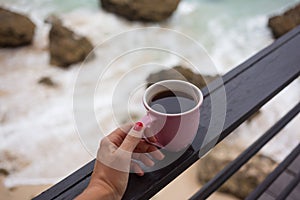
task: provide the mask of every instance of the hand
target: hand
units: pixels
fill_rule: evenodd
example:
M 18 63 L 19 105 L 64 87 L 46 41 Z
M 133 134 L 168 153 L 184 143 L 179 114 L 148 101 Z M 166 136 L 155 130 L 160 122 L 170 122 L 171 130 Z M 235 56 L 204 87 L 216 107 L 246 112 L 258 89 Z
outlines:
M 82 194 L 77 197 L 77 200 L 86 199 L 121 199 L 125 191 L 128 181 L 129 173 L 130 169 L 141 176 L 144 175 L 144 172 L 138 163 L 131 159 L 133 158 L 140 161 L 147 166 L 154 166 L 153 158 L 161 161 L 165 156 L 154 146 L 141 139 L 144 129 L 143 124 L 139 122 L 133 127 L 131 125 L 127 125 L 122 128 L 118 128 L 102 140 L 99 147 L 93 173 L 89 185 Z M 148 156 L 144 153 L 149 153 L 151 157 Z

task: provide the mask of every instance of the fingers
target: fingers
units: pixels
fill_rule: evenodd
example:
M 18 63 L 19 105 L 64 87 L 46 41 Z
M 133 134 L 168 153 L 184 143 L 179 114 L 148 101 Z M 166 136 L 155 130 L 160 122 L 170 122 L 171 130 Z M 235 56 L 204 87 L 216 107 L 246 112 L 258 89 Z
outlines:
M 153 165 L 155 164 L 153 160 L 152 160 L 145 154 L 133 154 L 133 158 L 132 156 L 133 159 L 141 161 L 143 164 L 149 167 L 155 166 Z
M 132 128 L 132 124 L 126 124 L 122 126 L 121 127 L 116 129 L 106 137 L 111 141 L 109 142 L 111 142 L 117 146 L 119 147 L 120 146 L 127 135 L 127 134 L 130 130 Z
M 158 149 L 157 147 L 153 146 L 153 145 L 148 143 L 145 141 L 140 141 L 138 145 L 136 147 L 134 151 L 134 152 L 139 153 L 148 153 L 154 158 L 158 160 L 162 160 L 164 158 L 164 154 L 159 150 Z
M 114 169 L 125 172 L 129 172 L 130 167 L 135 173 L 141 176 L 144 175 L 144 172 L 139 164 L 143 163 L 146 166 L 151 167 L 155 164 L 154 159 L 158 160 L 162 160 L 165 156 L 153 145 L 148 143 L 144 140 L 141 139 L 143 135 L 145 128 L 142 122 L 137 122 L 133 127 L 130 123 L 115 130 L 102 141 L 100 147 L 98 151 L 97 158 L 100 162 Z M 131 152 L 140 152 L 134 154 Z M 140 163 L 135 161 L 142 161 Z
M 130 165 L 131 170 L 135 173 L 140 176 L 143 176 L 144 174 L 144 172 L 140 166 L 140 165 L 133 161 L 132 161 Z
M 142 122 L 137 122 L 131 129 L 120 146 L 120 149 L 125 150 L 123 151 L 133 152 L 136 147 L 139 143 L 142 137 L 143 131 L 144 131 L 144 127 Z

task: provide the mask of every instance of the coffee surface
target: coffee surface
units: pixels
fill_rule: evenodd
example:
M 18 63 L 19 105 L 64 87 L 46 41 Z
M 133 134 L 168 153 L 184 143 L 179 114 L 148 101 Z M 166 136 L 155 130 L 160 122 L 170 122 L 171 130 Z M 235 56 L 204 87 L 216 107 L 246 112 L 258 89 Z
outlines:
M 159 93 L 154 96 L 149 104 L 151 108 L 159 112 L 163 113 L 172 114 L 176 114 L 185 112 L 190 110 L 196 106 L 196 103 L 193 98 L 189 95 L 183 92 L 173 91 L 168 90 Z

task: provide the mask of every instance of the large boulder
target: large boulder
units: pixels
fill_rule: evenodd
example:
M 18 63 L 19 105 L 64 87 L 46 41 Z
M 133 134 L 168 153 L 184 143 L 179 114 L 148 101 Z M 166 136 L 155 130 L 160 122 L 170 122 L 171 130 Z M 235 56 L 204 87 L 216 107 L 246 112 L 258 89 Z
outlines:
M 190 69 L 182 66 L 175 66 L 175 67 L 157 72 L 149 75 L 147 78 L 147 87 L 148 87 L 154 83 L 158 82 L 158 81 L 174 79 L 175 80 L 182 80 L 187 81 L 193 84 L 199 88 L 201 88 L 205 86 L 210 82 L 218 77 L 219 76 L 215 76 L 201 75 L 194 72 Z
M 278 38 L 284 34 L 291 30 L 297 26 L 300 25 L 300 4 L 299 4 L 294 7 L 288 10 L 284 13 L 282 15 L 274 16 L 269 19 L 268 26 L 271 28 L 274 38 Z
M 117 14 L 126 18 L 129 20 L 135 20 L 152 22 L 156 22 L 164 20 L 171 16 L 172 14 L 176 9 L 180 1 L 181 0 L 101 0 L 101 4 L 104 9 L 110 12 Z
M 0 47 L 16 47 L 31 44 L 32 42 L 35 30 L 35 25 L 29 18 L 24 15 L 13 12 L 0 7 L 0 22 L 1 20 L 0 27 Z
M 241 199 L 245 199 L 266 177 L 269 173 L 273 171 L 277 164 L 275 161 L 268 157 L 261 154 L 257 154 L 235 174 L 220 187 L 219 191 L 230 194 L 237 197 Z M 219 144 L 210 152 L 206 156 L 200 160 L 198 167 L 198 179 L 202 185 L 210 180 L 228 164 L 238 156 L 242 151 L 242 150 L 237 144 L 227 143 L 224 141 Z
M 85 37 L 80 36 L 76 34 L 72 31 L 62 25 L 60 21 L 55 21 L 55 19 L 52 23 L 52 27 L 49 34 L 49 40 L 50 60 L 50 64 L 64 68 L 66 68 L 73 64 L 78 63 L 84 60 L 93 49 L 93 46 L 89 40 Z

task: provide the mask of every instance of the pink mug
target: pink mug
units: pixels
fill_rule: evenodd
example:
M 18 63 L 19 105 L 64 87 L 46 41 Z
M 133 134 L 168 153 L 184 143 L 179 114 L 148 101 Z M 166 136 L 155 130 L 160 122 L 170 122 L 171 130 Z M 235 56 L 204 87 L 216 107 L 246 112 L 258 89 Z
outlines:
M 147 113 L 141 120 L 146 127 L 145 134 L 144 138 L 149 142 L 146 137 L 154 136 L 158 142 L 153 144 L 169 151 L 177 152 L 183 149 L 192 143 L 193 140 L 196 135 L 198 129 L 200 118 L 200 107 L 203 101 L 203 95 L 199 88 L 192 84 L 188 82 L 179 80 L 164 80 L 156 83 L 150 86 L 145 92 L 143 98 L 143 104 L 147 111 Z M 158 94 L 165 91 L 171 91 L 175 93 L 183 93 L 191 97 L 194 102 L 194 106 L 188 110 L 182 112 L 170 114 L 166 112 L 158 111 L 154 109 L 150 105 L 154 97 Z

